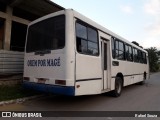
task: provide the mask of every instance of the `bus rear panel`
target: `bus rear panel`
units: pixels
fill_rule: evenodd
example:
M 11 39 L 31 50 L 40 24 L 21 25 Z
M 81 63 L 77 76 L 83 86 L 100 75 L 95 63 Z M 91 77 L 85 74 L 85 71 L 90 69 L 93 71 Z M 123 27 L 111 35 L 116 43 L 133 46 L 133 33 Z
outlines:
M 73 96 L 75 95 L 75 91 L 74 84 L 75 84 L 74 77 L 74 54 L 73 50 L 65 50 L 67 49 L 69 40 L 67 41 L 68 37 L 69 36 L 64 33 L 70 28 L 65 24 L 68 20 L 65 15 L 65 11 L 62 11 L 55 14 L 52 14 L 39 19 L 31 23 L 28 28 L 25 57 L 24 68 L 24 78 L 23 83 L 24 87 L 44 92 L 48 92 L 58 94 L 69 95 Z

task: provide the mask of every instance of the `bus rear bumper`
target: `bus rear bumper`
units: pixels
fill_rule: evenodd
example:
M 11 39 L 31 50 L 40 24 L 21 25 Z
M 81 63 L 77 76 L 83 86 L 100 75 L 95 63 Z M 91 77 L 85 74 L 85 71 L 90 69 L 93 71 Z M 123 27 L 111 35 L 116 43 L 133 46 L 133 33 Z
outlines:
M 42 84 L 30 82 L 24 81 L 23 83 L 23 87 L 29 89 L 36 90 L 41 92 L 45 92 L 49 93 L 58 94 L 64 95 L 75 96 L 75 90 L 74 86 L 62 86 L 54 85 Z

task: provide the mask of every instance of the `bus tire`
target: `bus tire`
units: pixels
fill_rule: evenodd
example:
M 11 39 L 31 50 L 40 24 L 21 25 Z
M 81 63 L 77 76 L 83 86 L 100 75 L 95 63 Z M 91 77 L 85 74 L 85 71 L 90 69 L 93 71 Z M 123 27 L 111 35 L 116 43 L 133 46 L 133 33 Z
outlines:
M 145 83 L 144 79 L 143 81 L 139 82 L 139 85 L 144 85 Z
M 112 95 L 115 97 L 119 97 L 121 95 L 123 84 L 122 83 L 122 79 L 120 77 L 116 77 L 115 82 L 115 90 L 112 91 Z
M 146 80 L 146 73 L 144 73 L 143 77 L 143 81 L 139 82 L 139 85 L 144 85 Z

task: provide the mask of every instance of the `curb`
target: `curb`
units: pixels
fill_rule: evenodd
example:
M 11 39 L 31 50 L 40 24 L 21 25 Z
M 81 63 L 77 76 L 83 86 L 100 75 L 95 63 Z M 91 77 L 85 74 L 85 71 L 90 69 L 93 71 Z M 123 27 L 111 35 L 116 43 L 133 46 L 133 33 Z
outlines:
M 24 102 L 28 100 L 30 100 L 44 96 L 45 95 L 37 95 L 33 96 L 27 97 L 15 99 L 14 100 L 2 101 L 0 102 L 0 106 L 2 106 L 16 103 L 19 104 Z

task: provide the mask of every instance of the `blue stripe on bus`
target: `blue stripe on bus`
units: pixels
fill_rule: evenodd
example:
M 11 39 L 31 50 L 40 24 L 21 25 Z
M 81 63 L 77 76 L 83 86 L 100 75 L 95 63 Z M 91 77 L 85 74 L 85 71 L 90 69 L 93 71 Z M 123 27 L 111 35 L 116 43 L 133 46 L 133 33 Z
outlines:
M 74 86 L 57 86 L 55 85 L 41 84 L 29 82 L 24 81 L 23 83 L 23 87 L 29 89 L 37 90 L 38 91 L 50 93 L 57 94 L 65 95 L 74 96 L 75 94 L 75 90 Z

